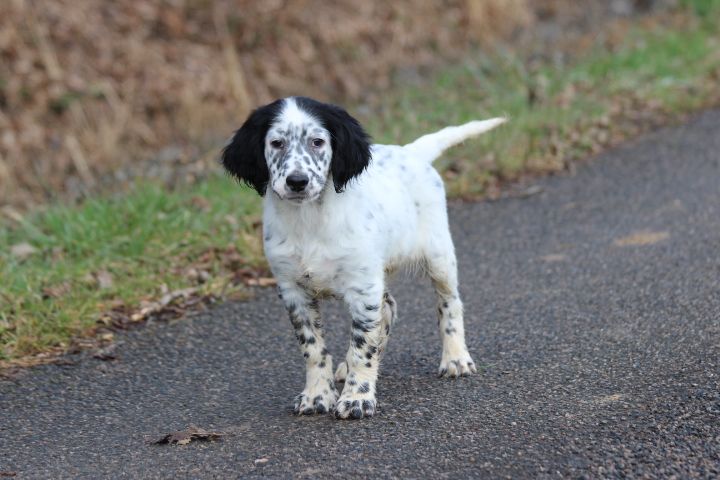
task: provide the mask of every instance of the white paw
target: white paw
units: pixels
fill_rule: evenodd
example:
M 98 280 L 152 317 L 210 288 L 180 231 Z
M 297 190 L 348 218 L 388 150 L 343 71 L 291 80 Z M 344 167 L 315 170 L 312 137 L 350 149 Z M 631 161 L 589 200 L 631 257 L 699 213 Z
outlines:
M 328 385 L 322 389 L 305 390 L 296 397 L 294 403 L 294 413 L 301 415 L 323 414 L 332 411 L 335 407 L 338 394 L 336 390 Z
M 374 415 L 376 408 L 376 401 L 373 392 L 363 393 L 355 392 L 347 394 L 344 391 L 336 404 L 335 413 L 336 418 L 343 419 L 360 419 L 366 417 L 370 417 Z
M 336 383 L 341 383 L 345 382 L 348 372 L 347 362 L 343 361 L 339 363 L 339 364 L 335 372 L 334 377 Z
M 467 350 L 465 350 L 457 355 L 448 355 L 444 354 L 438 370 L 438 376 L 442 377 L 446 376 L 451 378 L 455 378 L 461 376 L 466 376 L 476 372 L 477 370 L 475 365 Z

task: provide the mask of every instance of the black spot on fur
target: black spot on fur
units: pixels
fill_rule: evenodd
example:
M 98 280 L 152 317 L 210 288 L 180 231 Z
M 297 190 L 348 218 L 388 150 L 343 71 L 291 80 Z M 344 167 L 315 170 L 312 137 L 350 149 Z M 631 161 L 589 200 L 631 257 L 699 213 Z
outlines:
M 358 389 L 359 392 L 362 393 L 368 393 L 370 390 L 370 386 L 368 382 L 364 382 Z
M 360 335 L 353 335 L 353 341 L 356 348 L 360 349 L 366 342 L 364 336 Z
M 372 324 L 373 322 L 368 320 L 364 321 L 363 321 L 356 319 L 352 321 L 352 329 L 354 330 L 358 330 L 366 333 L 372 330 Z

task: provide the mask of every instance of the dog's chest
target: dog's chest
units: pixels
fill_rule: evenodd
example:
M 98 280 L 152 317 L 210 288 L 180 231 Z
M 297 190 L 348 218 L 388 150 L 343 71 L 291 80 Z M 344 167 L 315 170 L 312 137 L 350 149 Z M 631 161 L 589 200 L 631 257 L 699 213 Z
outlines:
M 284 235 L 284 241 L 266 240 L 265 245 L 265 253 L 276 276 L 280 276 L 302 285 L 308 289 L 318 291 L 333 291 L 347 279 L 363 269 L 363 258 L 367 259 L 366 248 L 357 238 L 353 239 L 341 234 L 328 238 L 322 235 L 298 235 Z

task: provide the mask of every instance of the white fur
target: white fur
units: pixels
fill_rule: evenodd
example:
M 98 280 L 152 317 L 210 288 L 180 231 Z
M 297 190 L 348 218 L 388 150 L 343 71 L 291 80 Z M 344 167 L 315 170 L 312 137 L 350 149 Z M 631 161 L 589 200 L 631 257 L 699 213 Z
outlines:
M 296 401 L 295 409 L 299 414 L 335 409 L 339 418 L 370 416 L 375 412 L 375 385 L 379 364 L 395 314 L 394 300 L 386 291 L 386 274 L 406 265 L 419 265 L 431 276 L 438 298 L 439 325 L 443 347 L 439 373 L 453 377 L 468 374 L 476 370 L 465 344 L 462 307 L 457 288 L 457 266 L 447 218 L 445 191 L 441 177 L 431 164 L 446 148 L 500 125 L 505 119 L 497 118 L 443 129 L 404 146 L 372 145 L 372 162 L 367 170 L 347 185 L 344 192 L 336 193 L 325 167 L 325 184 L 312 186 L 322 190 L 309 201 L 289 201 L 281 195 L 284 179 L 270 179 L 273 190 L 264 195 L 264 247 L 282 297 L 290 312 L 307 361 L 306 388 Z M 333 385 L 332 360 L 325 349 L 316 300 L 324 295 L 333 295 L 347 302 L 353 322 L 353 339 L 345 360 L 338 368 L 336 378 L 347 382 L 339 399 Z M 276 122 L 285 131 L 293 123 L 308 123 L 308 116 L 290 102 Z M 268 133 L 268 140 L 275 130 L 273 126 Z

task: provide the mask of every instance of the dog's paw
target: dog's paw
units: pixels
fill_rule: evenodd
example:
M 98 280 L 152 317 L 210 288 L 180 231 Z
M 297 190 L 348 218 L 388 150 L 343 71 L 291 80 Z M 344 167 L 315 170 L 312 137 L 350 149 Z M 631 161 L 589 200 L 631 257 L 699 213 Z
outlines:
M 339 363 L 334 375 L 335 382 L 340 383 L 345 382 L 348 372 L 347 362 L 343 361 Z
M 456 378 L 460 376 L 466 376 L 477 372 L 475 364 L 467 351 L 466 351 L 461 354 L 453 357 L 444 355 L 439 367 L 438 372 L 438 377 L 445 377 Z
M 317 392 L 310 391 L 306 389 L 295 398 L 293 410 L 295 414 L 302 415 L 323 414 L 333 411 L 335 407 L 338 394 L 336 390 L 328 388 Z
M 344 392 L 336 404 L 335 413 L 336 418 L 341 419 L 360 419 L 366 417 L 371 417 L 375 414 L 376 408 L 376 401 L 373 394 L 369 394 L 355 393 L 347 395 Z

